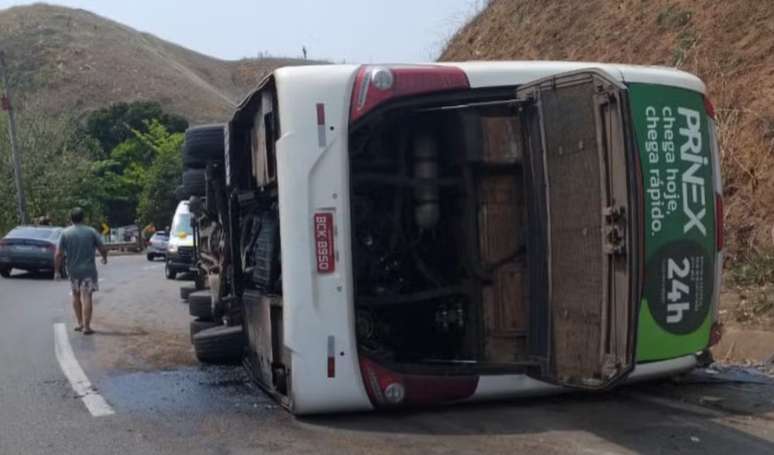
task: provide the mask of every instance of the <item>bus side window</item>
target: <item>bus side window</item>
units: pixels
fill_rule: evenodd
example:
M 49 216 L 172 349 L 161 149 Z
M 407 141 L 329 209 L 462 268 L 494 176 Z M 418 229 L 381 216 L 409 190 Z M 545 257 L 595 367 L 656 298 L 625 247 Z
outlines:
M 277 103 L 275 91 L 271 87 L 264 90 L 261 96 L 260 104 L 254 117 L 251 134 L 253 159 L 253 174 L 259 187 L 263 187 L 276 183 L 277 174 L 276 169 L 276 152 L 275 143 L 279 136 L 279 131 L 277 113 Z
M 264 115 L 264 124 L 266 155 L 266 163 L 267 183 L 272 183 L 276 181 L 276 152 L 275 143 L 277 139 L 275 132 L 275 114 L 273 110 Z

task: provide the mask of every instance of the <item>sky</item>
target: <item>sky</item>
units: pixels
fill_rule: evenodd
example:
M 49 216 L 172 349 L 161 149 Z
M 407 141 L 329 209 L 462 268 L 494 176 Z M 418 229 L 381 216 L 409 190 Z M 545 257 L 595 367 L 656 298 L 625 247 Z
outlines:
M 221 0 L 48 0 L 49 3 L 84 9 L 199 52 L 224 59 L 236 59 L 261 55 L 300 57 L 303 46 L 307 48 L 309 58 L 352 63 L 385 62 L 418 62 L 435 60 L 452 34 L 481 8 L 484 0 Z M 0 0 L 0 9 L 35 2 L 20 0 Z

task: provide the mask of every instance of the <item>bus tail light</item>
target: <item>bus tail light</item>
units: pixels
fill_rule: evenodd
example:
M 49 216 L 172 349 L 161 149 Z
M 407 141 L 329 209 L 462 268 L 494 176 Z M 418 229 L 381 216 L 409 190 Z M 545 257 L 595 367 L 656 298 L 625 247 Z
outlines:
M 439 404 L 446 402 L 458 401 L 470 397 L 474 393 L 478 384 L 478 376 L 473 375 L 463 376 L 444 376 L 408 374 L 396 373 L 361 355 L 360 364 L 362 373 L 367 392 L 372 403 L 377 407 L 413 406 Z
M 706 96 L 704 96 L 704 102 L 705 110 L 707 114 L 712 120 L 716 120 L 716 112 L 715 107 L 711 100 Z
M 441 65 L 416 65 L 382 66 L 364 65 L 358 71 L 353 89 L 350 116 L 350 120 L 354 122 L 379 105 L 391 99 L 407 96 L 459 89 L 468 89 L 470 85 L 466 74 L 459 68 Z

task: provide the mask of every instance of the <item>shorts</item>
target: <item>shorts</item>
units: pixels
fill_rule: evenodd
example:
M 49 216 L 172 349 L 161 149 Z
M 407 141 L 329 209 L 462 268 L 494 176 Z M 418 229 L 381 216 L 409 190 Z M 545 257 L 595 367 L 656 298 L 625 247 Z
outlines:
M 73 294 L 78 293 L 82 293 L 86 292 L 91 293 L 95 292 L 99 290 L 98 285 L 98 279 L 95 277 L 80 278 L 82 279 L 75 278 L 71 278 L 71 287 Z

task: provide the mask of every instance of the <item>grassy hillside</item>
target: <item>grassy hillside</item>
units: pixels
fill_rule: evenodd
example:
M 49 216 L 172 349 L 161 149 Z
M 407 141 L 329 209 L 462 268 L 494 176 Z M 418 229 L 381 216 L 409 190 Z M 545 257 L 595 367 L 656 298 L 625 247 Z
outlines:
M 727 238 L 732 258 L 748 259 L 761 256 L 773 249 L 774 203 L 774 2 L 745 0 L 587 0 L 583 1 L 543 0 L 492 0 L 486 8 L 454 36 L 441 56 L 441 60 L 496 59 L 539 59 L 580 60 L 675 66 L 699 75 L 708 85 L 710 97 L 716 104 L 724 170 Z
M 41 4 L 0 10 L 0 47 L 6 51 L 13 83 L 28 104 L 52 113 L 65 111 L 79 113 L 120 101 L 148 100 L 159 101 L 167 110 L 183 115 L 193 123 L 224 120 L 239 100 L 254 86 L 260 77 L 277 66 L 304 63 L 298 60 L 273 58 L 224 61 L 200 54 L 85 11 Z

